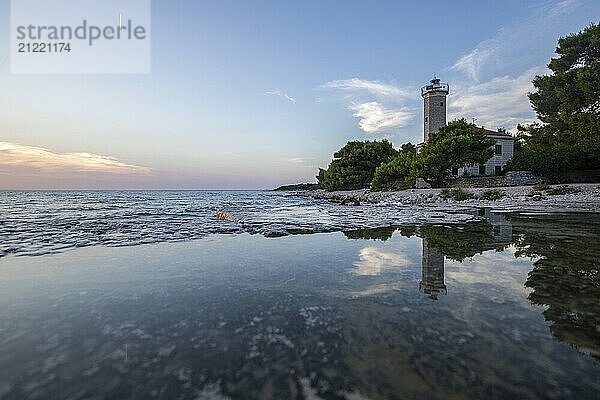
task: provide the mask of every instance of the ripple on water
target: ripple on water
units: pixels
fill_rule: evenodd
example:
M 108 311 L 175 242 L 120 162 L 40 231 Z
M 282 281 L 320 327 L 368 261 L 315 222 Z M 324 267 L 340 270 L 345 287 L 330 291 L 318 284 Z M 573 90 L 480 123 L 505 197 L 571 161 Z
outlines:
M 326 201 L 287 196 L 279 192 L 241 191 L 88 191 L 66 192 L 42 191 L 8 191 L 0 193 L 0 257 L 12 254 L 24 256 L 37 256 L 59 253 L 69 249 L 98 245 L 111 246 L 126 246 L 162 242 L 170 242 L 197 239 L 216 233 L 232 234 L 245 232 L 273 237 L 395 225 L 420 223 L 433 219 L 445 222 L 464 222 L 475 218 L 468 214 L 449 214 L 426 208 L 386 207 L 376 204 L 366 204 L 359 206 L 344 206 Z M 240 220 L 240 222 L 216 221 L 215 214 L 218 209 L 223 209 Z

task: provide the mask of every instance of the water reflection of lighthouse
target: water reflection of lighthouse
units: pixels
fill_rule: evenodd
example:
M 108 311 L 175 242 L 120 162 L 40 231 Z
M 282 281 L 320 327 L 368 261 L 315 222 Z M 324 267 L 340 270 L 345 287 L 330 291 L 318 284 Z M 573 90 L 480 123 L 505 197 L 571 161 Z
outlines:
M 445 284 L 444 255 L 438 250 L 429 246 L 427 238 L 422 238 L 422 279 L 419 284 L 419 290 L 426 294 L 433 300 L 437 300 L 439 293 L 447 294 L 447 288 Z

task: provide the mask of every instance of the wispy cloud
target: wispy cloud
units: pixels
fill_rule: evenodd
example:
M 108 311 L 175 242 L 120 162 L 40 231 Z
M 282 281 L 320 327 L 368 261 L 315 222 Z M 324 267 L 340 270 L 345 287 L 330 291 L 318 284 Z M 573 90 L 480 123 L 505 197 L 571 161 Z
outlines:
M 537 7 L 531 14 L 518 19 L 498 30 L 494 36 L 481 42 L 473 49 L 459 58 L 450 69 L 464 74 L 472 81 L 486 80 L 505 73 L 507 69 L 527 69 L 540 64 L 542 59 L 547 63 L 554 49 L 558 37 L 571 33 L 575 30 L 581 29 L 590 22 L 589 16 L 600 10 L 597 0 L 564 0 L 556 2 L 549 2 L 547 7 Z M 583 21 L 581 26 L 576 25 L 578 19 Z
M 328 82 L 322 85 L 322 88 L 340 90 L 351 92 L 358 92 L 365 91 L 377 97 L 384 98 L 395 98 L 397 99 L 408 96 L 411 94 L 408 90 L 403 89 L 391 84 L 383 83 L 379 81 L 373 81 L 356 78 L 351 78 L 353 79 L 336 80 Z
M 321 88 L 344 92 L 345 96 L 343 102 L 347 103 L 346 107 L 351 111 L 353 116 L 359 119 L 358 126 L 367 134 L 389 133 L 408 124 L 415 115 L 415 110 L 406 107 L 404 103 L 409 100 L 414 91 L 402 88 L 392 84 L 355 78 L 342 80 L 334 80 L 321 85 Z
M 281 91 L 277 90 L 278 91 L 269 91 L 265 92 L 266 95 L 273 96 L 278 96 L 283 98 L 295 105 L 297 101 L 295 98 Z
M 289 158 L 285 160 L 288 162 L 294 164 L 304 164 L 308 161 L 300 157 L 292 157 L 294 158 Z
M 480 70 L 487 60 L 495 51 L 495 41 L 491 40 L 489 41 L 483 42 L 469 53 L 462 56 L 451 68 L 451 69 L 460 71 L 466 74 L 471 80 L 475 81 L 479 80 Z
M 354 104 L 348 107 L 353 112 L 353 116 L 359 118 L 359 127 L 365 132 L 370 134 L 382 132 L 389 132 L 395 128 L 399 128 L 405 126 L 411 121 L 414 116 L 414 112 L 405 108 L 395 109 L 390 109 L 377 102 L 369 102 L 367 103 Z
M 28 146 L 6 142 L 0 142 L 0 167 L 6 167 L 23 169 L 23 168 L 40 170 L 44 170 L 50 172 L 57 172 L 62 170 L 70 172 L 89 173 L 95 172 L 113 174 L 146 174 L 150 172 L 150 168 L 125 163 L 108 156 L 89 153 L 59 153 L 53 152 L 45 148 Z
M 513 130 L 518 123 L 527 123 L 537 120 L 530 104 L 527 94 L 534 90 L 531 80 L 537 75 L 550 73 L 546 65 L 554 54 L 557 38 L 578 31 L 590 23 L 590 16 L 597 15 L 600 10 L 600 2 L 592 0 L 569 0 L 555 1 L 549 0 L 546 6 L 533 8 L 529 15 L 525 15 L 500 28 L 495 35 L 481 42 L 470 51 L 459 58 L 448 70 L 458 73 L 452 78 L 449 102 L 449 118 L 464 117 L 468 119 L 477 118 L 476 124 L 491 128 L 502 127 Z
M 494 129 L 498 127 L 513 129 L 519 123 L 531 122 L 535 119 L 535 115 L 530 104 L 527 94 L 535 89 L 531 82 L 535 76 L 549 72 L 546 67 L 537 67 L 528 70 L 516 77 L 506 76 L 497 77 L 483 83 L 462 85 L 455 86 L 454 95 L 449 97 L 449 119 L 465 117 L 468 121 L 473 117 L 477 119 L 476 123 Z
M 288 169 L 292 169 L 298 171 L 306 170 L 307 169 L 312 171 L 316 170 L 317 166 L 314 158 L 295 157 L 286 158 L 277 160 L 276 159 L 275 163 L 279 168 Z

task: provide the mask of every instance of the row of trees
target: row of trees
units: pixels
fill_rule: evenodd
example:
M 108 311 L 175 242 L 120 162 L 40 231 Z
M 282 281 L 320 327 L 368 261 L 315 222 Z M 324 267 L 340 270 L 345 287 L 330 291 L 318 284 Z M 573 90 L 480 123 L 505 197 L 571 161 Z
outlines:
M 334 154 L 334 158 L 327 169 L 320 169 L 317 177 L 320 187 L 329 191 L 336 190 L 349 190 L 365 188 L 369 186 L 373 178 L 376 168 L 382 164 L 390 161 L 399 154 L 388 140 L 381 141 L 353 141 L 349 142 L 342 148 Z
M 519 140 L 513 159 L 508 167 L 514 170 L 529 170 L 552 177 L 564 171 L 600 168 L 600 25 L 592 24 L 581 32 L 559 39 L 556 51 L 558 57 L 552 59 L 548 66 L 553 74 L 535 77 L 533 84 L 536 90 L 529 94 L 529 98 L 540 122 L 518 127 Z
M 588 215 L 572 215 L 568 217 L 507 215 L 513 230 L 512 243 L 516 249 L 515 256 L 535 259 L 532 271 L 528 273 L 525 286 L 532 289 L 527 298 L 534 304 L 543 306 L 543 314 L 554 337 L 583 350 L 600 362 L 600 336 L 597 329 L 600 323 L 600 276 L 597 272 L 597 261 L 600 257 L 600 249 L 597 245 L 599 220 Z M 476 222 L 459 228 L 446 226 L 427 225 L 416 228 L 411 226 L 378 228 L 344 232 L 345 236 L 351 239 L 373 239 L 387 241 L 398 230 L 401 235 L 407 237 L 417 236 L 427 240 L 429 248 L 434 248 L 447 258 L 459 262 L 490 249 L 502 250 L 507 246 L 507 242 L 498 242 L 494 236 L 492 226 L 487 222 Z
M 565 170 L 600 169 L 600 25 L 592 24 L 581 32 L 559 39 L 556 51 L 558 57 L 552 59 L 548 66 L 553 74 L 535 77 L 533 84 L 536 90 L 528 95 L 540 122 L 524 126 L 518 126 L 518 137 L 513 158 L 505 168 L 511 170 L 528 170 L 553 178 Z M 469 164 L 484 164 L 493 154 L 491 147 L 495 142 L 463 119 L 452 122 L 431 134 L 428 142 L 417 151 L 413 143 L 406 143 L 397 151 L 389 141 L 352 141 L 334 154 L 334 159 L 327 169 L 320 169 L 317 178 L 321 187 L 327 190 L 349 190 L 370 187 L 374 190 L 398 190 L 411 187 L 419 176 L 435 186 L 443 186 L 449 177 L 452 168 L 459 168 Z
M 334 158 L 327 169 L 320 169 L 317 177 L 321 188 L 328 190 L 350 190 L 370 187 L 374 190 L 399 190 L 412 187 L 416 178 L 421 177 L 435 186 L 442 186 L 450 176 L 451 169 L 469 164 L 485 163 L 493 154 L 492 147 L 495 141 L 486 137 L 484 133 L 473 125 L 462 119 L 451 122 L 430 135 L 428 142 L 419 149 L 418 153 L 414 144 L 410 143 L 403 144 L 400 150 L 396 150 L 389 141 L 351 141 L 334 154 Z

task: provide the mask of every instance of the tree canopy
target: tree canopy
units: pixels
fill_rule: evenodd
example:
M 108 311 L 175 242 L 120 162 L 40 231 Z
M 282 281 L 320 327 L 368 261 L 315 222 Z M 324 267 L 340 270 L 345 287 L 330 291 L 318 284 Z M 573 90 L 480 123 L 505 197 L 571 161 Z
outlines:
M 485 163 L 493 154 L 492 147 L 496 141 L 487 138 L 483 131 L 468 123 L 463 118 L 452 122 L 431 134 L 427 143 L 423 145 L 418 153 L 413 145 L 409 143 L 404 145 L 395 158 L 377 168 L 374 175 L 372 190 L 398 190 L 412 187 L 417 176 L 423 178 L 435 186 L 442 186 L 450 176 L 452 167 L 459 168 L 469 164 Z
M 519 135 L 524 145 L 516 151 L 514 159 L 511 165 L 511 169 L 529 169 L 539 173 L 554 173 L 570 169 L 600 168 L 600 74 L 600 25 L 593 24 L 582 31 L 559 39 L 556 51 L 558 56 L 550 61 L 548 67 L 553 73 L 549 75 L 538 76 L 532 81 L 536 91 L 529 94 L 529 99 L 541 122 L 519 127 Z
M 505 168 L 515 170 L 528 170 L 551 177 L 563 171 L 600 168 L 600 25 L 592 24 L 580 32 L 559 39 L 555 57 L 548 63 L 552 74 L 537 76 L 533 81 L 535 91 L 528 96 L 540 122 L 518 127 L 519 141 L 515 143 L 514 157 Z M 348 190 L 370 187 L 375 190 L 398 190 L 412 187 L 416 178 L 423 178 L 434 186 L 443 186 L 450 177 L 452 169 L 474 164 L 484 164 L 493 154 L 494 140 L 488 138 L 482 130 L 462 119 L 451 122 L 430 135 L 428 142 L 417 151 L 413 144 L 407 143 L 397 152 L 387 140 L 380 141 L 350 142 L 334 155 L 334 159 L 327 170 L 320 169 L 317 177 L 321 187 L 327 190 Z
M 417 153 L 416 148 L 412 143 L 405 143 L 402 147 L 397 156 L 390 161 L 382 164 L 376 169 L 371 186 L 373 190 L 383 191 L 388 190 L 400 190 L 412 187 L 414 182 L 413 169 Z
M 415 175 L 423 178 L 435 186 L 442 186 L 450 176 L 452 168 L 460 168 L 470 164 L 483 164 L 494 155 L 492 147 L 496 141 L 488 138 L 482 130 L 476 128 L 474 124 L 468 123 L 463 119 L 453 121 L 442 127 L 438 131 L 431 133 L 428 141 L 420 150 L 415 165 Z
M 390 142 L 386 140 L 380 141 L 351 141 L 334 154 L 334 158 L 327 169 L 320 169 L 317 177 L 320 187 L 328 191 L 339 190 L 350 190 L 368 188 L 371 183 L 376 169 L 379 165 L 392 159 L 398 154 Z

